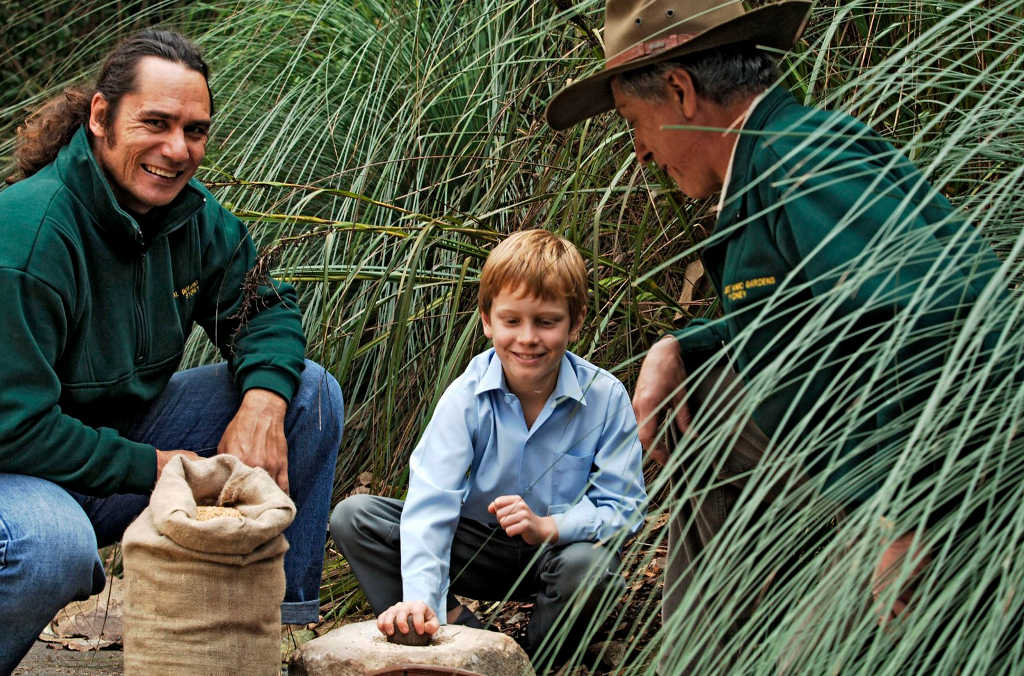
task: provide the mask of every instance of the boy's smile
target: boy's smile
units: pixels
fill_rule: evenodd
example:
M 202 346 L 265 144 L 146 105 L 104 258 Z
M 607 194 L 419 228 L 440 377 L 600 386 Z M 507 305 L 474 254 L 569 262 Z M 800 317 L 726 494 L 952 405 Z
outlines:
M 503 288 L 493 299 L 489 313 L 480 313 L 485 335 L 492 340 L 510 390 L 521 398 L 546 400 L 557 383 L 559 365 L 569 343 L 577 339 L 581 321 L 571 321 L 567 299 L 548 300 L 524 294 L 521 287 L 513 290 Z

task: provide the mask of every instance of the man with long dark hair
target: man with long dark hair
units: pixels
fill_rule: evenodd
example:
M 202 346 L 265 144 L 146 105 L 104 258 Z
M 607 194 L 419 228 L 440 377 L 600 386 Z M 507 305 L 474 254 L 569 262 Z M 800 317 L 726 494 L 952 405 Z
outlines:
M 0 325 L 0 497 L 0 674 L 12 670 L 56 611 L 71 600 L 100 591 L 105 579 L 96 548 L 116 541 L 147 502 L 147 495 L 171 457 L 228 453 L 267 471 L 296 502 L 298 516 L 286 533 L 291 546 L 285 561 L 287 584 L 281 621 L 294 624 L 316 621 L 327 517 L 342 426 L 342 396 L 337 382 L 319 366 L 304 359 L 305 342 L 294 289 L 255 272 L 257 252 L 243 224 L 192 178 L 204 154 L 214 110 L 207 66 L 195 46 L 175 32 L 148 29 L 120 43 L 105 60 L 93 91 L 70 90 L 40 108 L 20 130 L 16 157 L 22 178 L 0 194 L 0 292 L 6 304 Z M 199 323 L 227 361 L 176 373 L 193 322 Z

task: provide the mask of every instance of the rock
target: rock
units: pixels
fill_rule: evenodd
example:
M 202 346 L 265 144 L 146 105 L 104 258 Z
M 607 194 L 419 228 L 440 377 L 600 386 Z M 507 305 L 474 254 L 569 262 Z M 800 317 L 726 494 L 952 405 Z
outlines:
M 410 615 L 407 620 L 408 632 L 403 632 L 398 628 L 397 617 L 394 622 L 394 633 L 387 637 L 387 642 L 405 646 L 424 647 L 431 643 L 432 636 L 426 633 L 422 634 L 417 633 L 413 625 L 412 616 Z
M 404 646 L 388 642 L 372 620 L 343 626 L 305 644 L 290 669 L 289 674 L 315 676 L 361 676 L 385 669 L 399 667 L 449 667 L 484 676 L 536 676 L 525 653 L 511 637 L 501 633 L 445 624 L 436 634 L 430 645 L 422 647 Z

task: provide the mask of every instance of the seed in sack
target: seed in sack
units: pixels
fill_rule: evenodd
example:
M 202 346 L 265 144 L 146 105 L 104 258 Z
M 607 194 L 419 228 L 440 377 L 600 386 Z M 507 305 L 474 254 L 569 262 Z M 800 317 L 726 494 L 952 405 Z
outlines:
M 228 517 L 242 519 L 244 515 L 237 509 L 232 507 L 214 506 L 198 506 L 195 521 L 206 521 L 220 517 Z

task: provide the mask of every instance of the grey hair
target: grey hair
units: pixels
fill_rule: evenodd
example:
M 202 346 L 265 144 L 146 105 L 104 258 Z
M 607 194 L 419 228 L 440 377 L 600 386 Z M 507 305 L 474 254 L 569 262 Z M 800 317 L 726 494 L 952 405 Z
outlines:
M 667 74 L 678 68 L 682 68 L 690 74 L 695 90 L 698 95 L 719 105 L 728 105 L 739 98 L 758 94 L 773 85 L 780 78 L 775 59 L 765 51 L 756 48 L 753 44 L 744 43 L 701 52 L 676 59 L 664 61 L 617 75 L 616 82 L 624 93 L 640 98 L 654 100 L 664 100 L 667 96 Z

